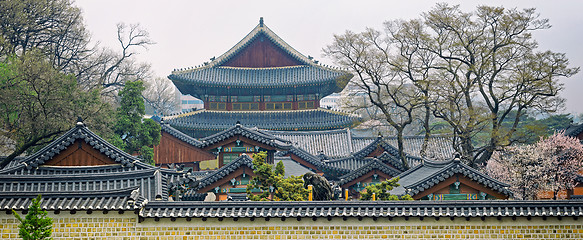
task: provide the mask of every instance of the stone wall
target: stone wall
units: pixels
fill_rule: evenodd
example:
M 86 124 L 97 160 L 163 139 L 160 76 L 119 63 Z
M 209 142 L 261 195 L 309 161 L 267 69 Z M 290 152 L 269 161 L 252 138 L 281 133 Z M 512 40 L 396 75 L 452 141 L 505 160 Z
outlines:
M 54 220 L 54 239 L 356 239 L 431 238 L 502 239 L 583 239 L 583 221 L 569 217 L 558 218 L 552 217 L 545 219 L 535 217 L 529 220 L 525 217 L 513 218 L 486 218 L 482 220 L 478 218 L 438 218 L 396 218 L 360 219 L 351 217 L 344 220 L 340 218 L 333 218 L 329 220 L 325 218 L 303 218 L 299 221 L 295 218 L 288 218 L 283 221 L 279 218 L 256 218 L 253 222 L 250 218 L 225 219 L 211 218 L 206 219 L 196 218 L 189 219 L 183 218 L 172 219 L 166 218 L 157 219 L 148 218 L 141 222 L 133 212 L 122 213 L 112 212 L 105 214 L 96 211 L 91 214 L 62 212 L 58 214 L 49 214 Z M 18 239 L 18 223 L 13 214 L 0 213 L 1 239 Z

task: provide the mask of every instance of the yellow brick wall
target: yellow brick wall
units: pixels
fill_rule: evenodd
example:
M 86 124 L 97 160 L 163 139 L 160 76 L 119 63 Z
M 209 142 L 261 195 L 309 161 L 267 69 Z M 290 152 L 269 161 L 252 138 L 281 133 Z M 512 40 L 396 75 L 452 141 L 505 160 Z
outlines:
M 329 221 L 323 217 L 314 221 L 310 218 L 304 218 L 298 221 L 294 218 L 283 221 L 277 218 L 273 218 L 268 221 L 264 219 L 256 219 L 252 222 L 248 219 L 239 219 L 235 221 L 226 217 L 222 222 L 217 219 L 209 219 L 205 221 L 195 218 L 190 221 L 179 217 L 175 222 L 168 219 L 161 219 L 157 222 L 153 219 L 147 219 L 139 224 L 136 216 L 133 212 L 121 214 L 114 212 L 106 214 L 95 212 L 91 214 L 63 212 L 57 215 L 49 214 L 54 220 L 53 239 L 154 239 L 158 240 L 173 239 L 386 239 L 402 238 L 407 239 L 428 239 L 432 238 L 477 239 L 583 239 L 583 220 L 566 217 L 559 221 L 556 217 L 545 220 L 541 218 L 534 218 L 530 220 L 523 218 L 512 219 L 507 217 L 500 220 L 493 218 L 488 218 L 483 221 L 478 218 L 472 218 L 468 221 L 463 218 L 456 219 L 442 218 L 438 220 L 434 218 L 411 218 L 407 220 L 400 218 L 390 220 L 386 218 L 380 218 L 376 220 L 366 218 L 361 221 L 355 218 L 349 218 L 346 222 L 340 218 L 336 218 Z M 18 239 L 18 223 L 14 216 L 4 213 L 0 213 L 1 239 Z

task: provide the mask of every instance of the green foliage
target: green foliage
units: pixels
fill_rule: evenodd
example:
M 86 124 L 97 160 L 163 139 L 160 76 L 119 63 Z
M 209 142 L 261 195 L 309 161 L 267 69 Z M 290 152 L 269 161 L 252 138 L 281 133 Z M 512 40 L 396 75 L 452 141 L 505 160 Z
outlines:
M 82 117 L 85 123 L 95 129 L 100 134 L 106 134 L 111 123 L 111 109 L 110 105 L 102 101 L 98 91 L 85 91 L 79 87 L 74 77 L 60 72 L 52 66 L 50 62 L 38 51 L 31 51 L 21 56 L 12 55 L 0 63 L 0 130 L 0 139 L 10 139 L 15 145 L 10 154 L 0 165 L 2 167 L 15 157 L 23 153 L 35 151 L 50 142 L 56 137 L 73 127 L 77 117 Z M 0 142 L 0 146 L 6 144 Z
M 15 211 L 13 209 L 12 211 L 16 218 L 20 221 L 19 228 L 19 236 L 25 240 L 38 240 L 51 239 L 52 229 L 53 220 L 49 217 L 47 217 L 47 211 L 42 210 L 40 205 L 41 199 L 41 195 L 39 195 L 34 199 L 32 199 L 32 203 L 29 207 L 28 212 L 24 219 Z
M 569 114 L 556 114 L 558 115 L 554 115 L 548 116 L 548 117 L 541 120 L 539 120 L 541 124 L 544 124 L 547 128 L 547 134 L 545 137 L 555 134 L 555 132 L 566 129 L 573 121 L 573 117 Z
M 308 190 L 303 187 L 303 179 L 300 177 L 296 177 L 292 176 L 288 178 L 284 178 L 285 170 L 283 164 L 279 162 L 274 171 L 270 164 L 266 163 L 267 155 L 265 151 L 252 155 L 253 159 L 254 171 L 255 175 L 247 186 L 247 194 L 249 199 L 253 201 L 303 201 L 307 199 L 308 194 Z M 261 193 L 256 195 L 251 192 L 255 189 L 260 189 Z
M 279 180 L 275 183 L 277 188 L 274 197 L 274 201 L 303 201 L 307 200 L 309 192 L 304 186 L 304 182 L 301 176 L 291 176 L 288 178 L 283 178 L 283 175 L 278 175 Z
M 282 163 L 281 161 L 276 164 L 275 172 L 273 172 L 277 175 L 282 175 L 282 177 L 285 173 L 285 169 L 283 163 L 283 161 Z
M 111 143 L 131 154 L 139 153 L 148 164 L 153 164 L 153 151 L 152 146 L 159 144 L 161 136 L 161 128 L 157 123 L 150 119 L 142 119 L 145 112 L 144 102 L 141 93 L 145 89 L 141 81 L 127 82 L 126 86 L 120 91 L 119 95 L 121 98 L 121 106 L 117 109 L 116 116 L 116 122 L 114 128 L 115 136 L 111 139 Z
M 410 195 L 405 195 L 400 197 L 395 195 L 391 195 L 389 192 L 394 188 L 400 186 L 398 183 L 399 178 L 392 178 L 394 179 L 389 179 L 380 183 L 372 185 L 367 186 L 361 193 L 361 200 L 372 200 L 372 195 L 375 194 L 376 200 L 389 200 L 393 201 L 400 200 L 414 200 Z

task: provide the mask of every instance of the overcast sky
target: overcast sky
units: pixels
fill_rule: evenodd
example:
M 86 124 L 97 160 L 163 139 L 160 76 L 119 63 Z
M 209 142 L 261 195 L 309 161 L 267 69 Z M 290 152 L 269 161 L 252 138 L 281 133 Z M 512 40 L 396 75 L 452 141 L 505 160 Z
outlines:
M 271 0 L 261 1 L 224 0 L 216 1 L 169 0 L 165 1 L 143 0 L 77 0 L 76 5 L 82 9 L 87 27 L 92 33 L 93 39 L 107 46 L 116 47 L 116 23 L 123 22 L 129 24 L 138 23 L 149 32 L 151 37 L 156 43 L 138 56 L 139 61 L 149 62 L 157 76 L 164 77 L 170 74 L 173 69 L 199 65 L 213 57 L 217 57 L 231 48 L 257 25 L 260 17 L 264 17 L 265 24 L 289 44 L 304 55 L 310 55 L 326 64 L 331 64 L 331 61 L 322 57 L 322 48 L 331 43 L 334 34 L 341 34 L 348 30 L 358 32 L 370 27 L 381 29 L 383 22 L 389 20 L 418 18 L 422 12 L 430 10 L 437 1 L 414 0 L 404 1 L 395 1 L 381 0 L 377 1 L 353 0 L 320 1 L 308 0 L 278 1 Z M 578 0 L 560 1 L 541 0 L 499 1 L 477 1 L 447 1 L 461 6 L 464 11 L 472 11 L 478 5 L 503 6 L 509 8 L 536 8 L 541 17 L 550 19 L 551 29 L 536 32 L 534 36 L 539 43 L 539 50 L 547 50 L 566 53 L 572 66 L 583 66 L 583 27 L 583 1 Z M 565 90 L 561 95 L 567 99 L 567 112 L 583 113 L 583 72 L 565 80 Z

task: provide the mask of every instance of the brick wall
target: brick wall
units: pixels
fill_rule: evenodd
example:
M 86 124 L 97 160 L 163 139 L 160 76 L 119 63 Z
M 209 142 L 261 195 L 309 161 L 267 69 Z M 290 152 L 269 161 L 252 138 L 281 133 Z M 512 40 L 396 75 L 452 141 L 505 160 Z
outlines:
M 54 239 L 218 239 L 351 239 L 432 238 L 501 239 L 583 239 L 583 221 L 568 217 L 560 219 L 553 217 L 544 220 L 540 218 L 503 218 L 499 220 L 495 218 L 487 218 L 483 221 L 479 218 L 457 218 L 453 220 L 449 218 L 423 218 L 395 219 L 381 218 L 375 220 L 368 218 L 349 218 L 345 221 L 341 218 L 319 218 L 315 221 L 311 218 L 302 218 L 300 222 L 296 218 L 286 219 L 272 218 L 268 221 L 260 217 L 253 221 L 243 218 L 236 220 L 225 217 L 222 222 L 215 218 L 204 220 L 195 217 L 189 221 L 183 218 L 171 219 L 165 218 L 157 220 L 149 218 L 140 223 L 134 213 L 119 214 L 116 212 L 105 214 L 96 211 L 91 214 L 62 212 L 58 215 L 49 214 L 54 220 Z M 12 214 L 0 213 L 1 239 L 18 239 L 18 223 Z

